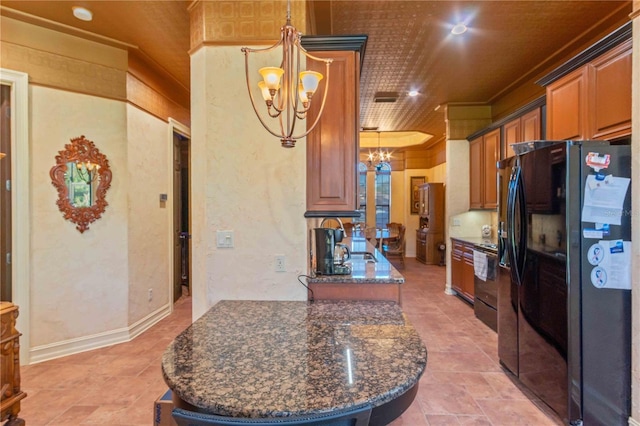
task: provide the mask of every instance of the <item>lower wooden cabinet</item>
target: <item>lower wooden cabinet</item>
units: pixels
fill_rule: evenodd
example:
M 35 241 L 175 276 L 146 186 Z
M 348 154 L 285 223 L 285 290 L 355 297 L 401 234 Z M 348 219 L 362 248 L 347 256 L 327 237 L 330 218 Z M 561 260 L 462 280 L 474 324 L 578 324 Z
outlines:
M 442 243 L 444 236 L 442 232 L 433 232 L 417 230 L 416 233 L 416 260 L 429 265 L 439 265 L 441 262 L 441 254 L 438 248 L 439 243 Z
M 426 233 L 421 230 L 416 230 L 416 259 L 422 263 L 426 264 Z
M 19 341 L 20 333 L 16 330 L 15 326 L 18 315 L 18 307 L 9 302 L 0 302 L 1 335 L 0 366 L 2 390 L 2 398 L 0 404 L 0 422 L 7 420 L 6 426 L 25 426 L 25 421 L 17 417 L 20 410 L 20 401 L 27 396 L 20 388 L 20 380 Z
M 460 240 L 452 239 L 451 263 L 451 286 L 457 293 L 461 297 L 471 303 L 474 301 L 474 274 L 473 253 L 474 245 Z

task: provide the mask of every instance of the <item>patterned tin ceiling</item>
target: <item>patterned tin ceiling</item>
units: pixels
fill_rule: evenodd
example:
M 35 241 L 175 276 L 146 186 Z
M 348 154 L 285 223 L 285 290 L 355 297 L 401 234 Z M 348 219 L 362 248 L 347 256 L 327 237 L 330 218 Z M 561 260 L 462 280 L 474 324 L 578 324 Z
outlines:
M 561 59 L 578 53 L 577 46 L 600 36 L 632 11 L 631 1 L 522 0 L 518 1 L 439 1 L 351 0 L 347 1 L 307 1 L 310 33 L 323 35 L 368 34 L 368 39 L 361 79 L 361 127 L 376 127 L 381 131 L 419 131 L 433 135 L 427 145 L 442 140 L 445 132 L 444 106 L 451 103 L 480 104 L 494 101 L 512 86 L 531 80 L 547 71 Z M 2 15 L 29 20 L 22 12 L 128 44 L 165 70 L 185 87 L 189 87 L 189 1 L 168 0 L 106 1 L 22 1 L 2 0 Z M 76 3 L 89 7 L 94 13 L 94 21 L 84 23 L 72 17 L 70 10 Z M 375 102 L 377 92 L 396 92 L 397 102 Z M 466 22 L 469 31 L 460 36 L 453 36 L 449 30 L 458 22 Z M 415 97 L 407 97 L 407 92 L 414 89 L 421 93 Z

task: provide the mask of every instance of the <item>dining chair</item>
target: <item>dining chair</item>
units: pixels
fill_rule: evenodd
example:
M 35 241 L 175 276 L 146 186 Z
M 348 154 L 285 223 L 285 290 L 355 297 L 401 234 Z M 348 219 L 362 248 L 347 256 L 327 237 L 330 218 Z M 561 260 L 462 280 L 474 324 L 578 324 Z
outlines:
M 377 238 L 377 234 L 378 230 L 374 227 L 369 227 L 365 228 L 365 237 L 369 242 L 371 244 L 376 248 L 380 248 L 381 247 Z
M 386 224 L 387 229 L 389 229 L 390 234 L 394 235 L 395 234 L 399 234 L 400 229 L 403 225 L 400 223 L 395 222 L 391 222 Z
M 348 237 L 352 237 L 353 235 L 354 228 L 355 226 L 353 222 L 347 222 L 343 224 L 343 227 L 345 231 L 345 236 Z
M 366 404 L 346 409 L 323 413 L 288 417 L 258 418 L 247 418 L 229 417 L 190 411 L 179 408 L 173 408 L 172 415 L 178 426 L 274 426 L 278 425 L 291 426 L 367 426 L 371 415 L 372 409 L 371 405 Z
M 402 224 L 398 233 L 398 239 L 390 241 L 382 246 L 382 253 L 390 262 L 392 258 L 399 258 L 403 269 L 405 265 L 404 263 L 405 249 L 405 235 L 406 227 Z

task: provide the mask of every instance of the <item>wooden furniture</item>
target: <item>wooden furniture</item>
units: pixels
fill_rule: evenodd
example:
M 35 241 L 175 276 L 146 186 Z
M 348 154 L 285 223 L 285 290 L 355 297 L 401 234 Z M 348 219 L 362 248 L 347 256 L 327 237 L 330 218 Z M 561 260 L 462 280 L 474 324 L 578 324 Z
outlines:
M 292 416 L 303 416 L 355 408 L 368 403 L 372 408 L 369 426 L 388 425 L 409 406 L 417 393 L 419 381 L 426 367 L 427 351 L 415 328 L 411 325 L 397 303 L 385 301 L 269 301 L 224 300 L 219 302 L 175 338 L 163 353 L 161 365 L 164 379 L 171 390 L 176 408 L 230 417 L 257 418 L 280 418 Z
M 20 401 L 27 396 L 20 388 L 20 381 L 19 340 L 20 334 L 16 329 L 16 320 L 19 314 L 18 307 L 9 302 L 0 302 L 0 326 L 1 330 L 0 345 L 0 373 L 1 381 L 0 422 L 8 421 L 3 426 L 25 426 L 25 421 L 17 417 L 20 411 Z
M 497 206 L 497 168 L 496 164 L 499 158 L 500 140 L 500 129 L 498 128 L 470 141 L 470 209 L 495 209 Z
M 426 257 L 427 251 L 426 247 L 427 241 L 427 233 L 420 229 L 416 229 L 416 260 L 422 263 L 426 263 Z
M 424 230 L 416 230 L 416 260 L 428 265 L 439 265 L 442 263 L 441 254 L 437 247 L 444 242 L 444 232 L 429 232 L 423 229 Z
M 451 286 L 461 298 L 473 304 L 474 300 L 474 271 L 473 254 L 474 244 L 465 241 L 452 238 L 451 265 Z
M 405 237 L 406 227 L 403 225 L 401 225 L 399 230 L 398 237 L 387 242 L 382 244 L 382 253 L 390 262 L 392 258 L 399 258 L 402 266 L 404 269 L 405 245 Z
M 357 200 L 357 166 L 359 159 L 359 80 L 362 57 L 367 36 L 348 36 L 334 37 L 307 36 L 302 38 L 302 45 L 316 57 L 333 59 L 330 69 L 328 83 L 329 91 L 323 113 L 317 126 L 306 138 L 307 166 L 307 210 L 304 217 L 326 217 L 330 216 L 351 217 L 359 217 Z M 320 108 L 320 103 L 313 103 L 306 119 L 308 125 L 313 124 Z M 309 69 L 324 73 L 324 64 L 312 60 Z M 313 98 L 322 99 L 326 85 L 322 85 Z
M 419 190 L 420 196 L 420 209 L 421 223 L 425 228 L 417 230 L 416 235 L 416 259 L 421 262 L 427 264 L 440 264 L 440 256 L 437 248 L 438 244 L 444 241 L 444 216 L 445 212 L 444 205 L 445 201 L 444 196 L 444 183 L 434 182 L 421 185 Z
M 632 56 L 631 23 L 629 23 L 578 55 L 537 83 L 546 86 L 547 100 L 547 133 L 548 139 L 560 140 L 565 139 L 598 139 L 613 140 L 631 135 L 631 102 Z

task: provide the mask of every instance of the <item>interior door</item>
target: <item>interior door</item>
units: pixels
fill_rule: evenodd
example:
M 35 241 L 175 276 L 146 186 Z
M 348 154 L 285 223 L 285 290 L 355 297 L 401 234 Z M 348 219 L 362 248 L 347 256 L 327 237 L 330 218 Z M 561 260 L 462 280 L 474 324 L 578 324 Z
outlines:
M 11 185 L 11 129 L 10 110 L 11 88 L 7 85 L 0 85 L 0 152 L 6 154 L 4 158 L 0 160 L 0 283 L 1 291 L 0 300 L 7 301 L 13 301 L 12 292 L 12 281 L 11 258 L 12 244 L 11 240 L 12 236 L 12 223 L 11 210 L 12 212 L 10 185 Z
M 190 265 L 190 244 L 189 221 L 189 138 L 174 131 L 173 138 L 173 214 L 174 219 L 173 228 L 174 266 L 173 287 L 174 303 L 184 294 L 190 294 L 190 281 L 189 277 Z

